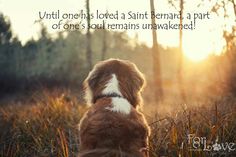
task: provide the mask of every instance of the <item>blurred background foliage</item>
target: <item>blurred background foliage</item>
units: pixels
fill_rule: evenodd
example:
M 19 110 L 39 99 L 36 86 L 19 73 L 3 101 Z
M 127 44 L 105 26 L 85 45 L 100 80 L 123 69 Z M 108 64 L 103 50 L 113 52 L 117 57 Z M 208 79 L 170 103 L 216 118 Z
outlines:
M 81 85 L 89 70 L 86 58 L 86 34 L 78 30 L 74 31 L 59 32 L 56 37 L 52 37 L 45 26 L 42 22 L 37 23 L 41 26 L 38 40 L 31 39 L 23 45 L 12 32 L 10 20 L 1 13 L 0 16 L 0 86 L 1 98 L 5 95 L 20 91 L 27 91 L 36 89 L 40 86 L 52 88 L 68 87 L 76 89 L 80 89 Z M 183 64 L 183 76 L 185 80 L 184 88 L 189 99 L 198 99 L 222 96 L 230 94 L 236 95 L 236 75 L 235 71 L 236 65 L 236 55 L 235 28 L 230 32 L 224 32 L 224 38 L 227 44 L 221 55 L 211 55 L 206 59 L 199 62 L 192 62 L 185 58 Z M 150 88 L 153 87 L 153 73 L 152 68 L 153 64 L 151 48 L 140 42 L 137 35 L 133 38 L 129 37 L 126 32 L 118 32 L 103 30 L 95 30 L 91 32 L 92 63 L 94 64 L 104 59 L 115 58 L 127 59 L 134 62 L 146 76 L 148 84 L 147 92 L 144 92 L 144 97 L 148 100 L 152 98 L 152 93 Z M 159 48 L 161 59 L 161 65 L 163 89 L 166 97 L 170 100 L 178 98 L 177 76 L 177 72 L 179 52 L 177 47 L 164 47 L 159 44 Z

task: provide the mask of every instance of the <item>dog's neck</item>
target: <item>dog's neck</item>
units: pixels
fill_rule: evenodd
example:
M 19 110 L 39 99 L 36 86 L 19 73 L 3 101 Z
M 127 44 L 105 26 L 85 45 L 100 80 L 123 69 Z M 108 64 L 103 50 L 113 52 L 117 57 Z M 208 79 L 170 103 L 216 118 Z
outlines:
M 94 99 L 93 103 L 96 103 L 97 100 L 104 98 L 112 98 L 112 97 L 125 98 L 119 94 L 112 92 L 114 93 L 103 94 L 97 95 Z

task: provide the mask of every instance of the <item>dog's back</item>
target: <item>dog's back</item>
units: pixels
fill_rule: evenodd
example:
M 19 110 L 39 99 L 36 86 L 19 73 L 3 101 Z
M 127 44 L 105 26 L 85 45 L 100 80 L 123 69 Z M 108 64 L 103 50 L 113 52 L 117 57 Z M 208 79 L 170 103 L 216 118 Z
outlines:
M 120 150 L 126 152 L 133 152 L 147 147 L 148 127 L 142 114 L 132 107 L 129 114 L 126 114 L 118 112 L 114 112 L 110 110 L 112 107 L 111 98 L 104 98 L 99 100 L 98 100 L 88 112 L 81 122 L 80 128 L 81 146 L 81 151 L 85 151 L 90 150 L 101 148 L 106 148 Z

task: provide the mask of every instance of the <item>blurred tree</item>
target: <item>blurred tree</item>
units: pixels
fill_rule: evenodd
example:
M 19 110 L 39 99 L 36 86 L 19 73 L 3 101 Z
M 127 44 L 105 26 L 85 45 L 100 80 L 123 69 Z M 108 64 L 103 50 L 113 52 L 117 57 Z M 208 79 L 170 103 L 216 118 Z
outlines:
M 236 66 L 236 26 L 234 27 L 233 27 L 231 32 L 224 31 L 223 36 L 226 42 L 226 50 L 225 54 L 230 64 L 229 71 L 229 73 L 228 88 L 230 92 L 235 94 L 236 96 L 236 83 L 235 85 L 236 79 L 236 72 L 235 74 Z
M 228 85 L 229 92 L 236 94 L 236 84 L 235 86 L 236 79 L 236 75 L 235 71 L 236 67 L 236 4 L 235 0 L 216 0 L 212 7 L 212 12 L 216 13 L 218 16 L 222 16 L 220 13 L 223 11 L 223 16 L 226 20 L 228 18 L 233 18 L 234 20 L 234 24 L 231 31 L 226 30 L 227 23 L 225 23 L 223 30 L 223 38 L 224 38 L 226 43 L 225 48 L 226 46 L 225 52 L 225 56 L 226 56 L 229 63 L 229 71 L 228 76 L 226 81 Z M 227 71 L 227 67 L 223 67 L 226 68 Z
M 11 26 L 10 21 L 6 19 L 2 13 L 0 13 L 0 43 L 1 45 L 6 44 L 11 42 L 12 36 Z
M 37 73 L 34 68 L 36 66 L 37 58 L 38 47 L 37 46 L 38 42 L 32 39 L 30 40 L 23 46 L 22 51 L 24 52 L 21 56 L 20 64 L 22 65 L 22 73 L 23 77 L 27 78 L 28 79 L 29 79 L 34 76 L 35 76 L 35 73 Z
M 182 101 L 186 102 L 186 97 L 184 85 L 183 70 L 183 30 L 181 27 L 179 30 L 179 51 L 178 66 L 177 64 L 178 68 L 177 77 L 178 83 L 180 94 Z M 183 18 L 184 4 L 184 0 L 168 0 L 168 3 L 172 5 L 176 10 L 179 10 L 180 15 L 179 24 L 182 25 L 183 23 Z M 179 6 L 178 4 L 179 1 Z M 178 6 L 180 7 L 177 7 Z
M 9 20 L 1 13 L 0 14 L 0 69 L 1 67 L 0 74 L 1 72 L 2 76 L 7 75 L 14 75 L 14 72 L 19 68 L 19 64 L 17 56 L 19 56 L 21 52 L 20 51 L 21 47 L 21 43 L 19 41 L 16 37 L 13 37 L 13 34 L 11 28 L 11 24 Z
M 159 48 L 158 49 L 157 33 L 155 29 L 152 29 L 152 37 L 153 43 L 152 47 L 153 65 L 153 72 L 154 82 L 156 86 L 155 88 L 154 86 L 154 95 L 156 99 L 156 101 L 162 101 L 163 99 L 164 93 L 163 95 L 162 81 L 161 64 Z M 155 0 L 150 0 L 150 8 L 151 12 L 155 12 L 154 1 Z M 155 18 L 153 18 L 152 17 L 151 22 L 153 26 L 156 22 L 155 23 Z
M 87 34 L 86 32 L 87 40 L 87 62 L 89 69 L 92 69 L 92 64 L 93 66 L 92 59 L 92 53 L 91 42 L 91 38 L 90 25 L 91 21 L 90 12 L 90 0 L 86 0 L 86 4 L 87 18 Z
M 233 13 L 235 21 L 236 23 L 236 4 L 235 0 L 216 0 L 212 7 L 212 12 L 217 13 L 215 14 L 220 15 L 220 10 L 223 10 L 224 14 L 224 16 L 223 14 L 224 18 L 232 17 L 232 15 L 231 11 L 233 11 Z M 230 9 L 232 6 L 232 10 Z M 212 0 L 207 0 L 210 1 Z M 204 0 L 203 1 L 204 3 Z
M 102 35 L 103 39 L 102 37 L 103 41 L 102 39 L 103 43 L 102 42 L 103 45 L 102 51 L 101 60 L 105 60 L 107 53 L 107 30 L 105 29 L 103 29 L 103 37 Z M 105 21 L 103 21 L 103 25 L 105 25 Z M 106 10 L 106 13 L 108 13 L 108 10 Z
M 37 47 L 36 60 L 34 68 L 36 69 L 32 70 L 36 73 L 35 74 L 42 78 L 49 77 L 52 75 L 51 70 L 51 66 L 53 62 L 54 58 L 53 54 L 52 56 L 53 48 L 53 42 L 50 35 L 49 34 L 47 30 L 47 27 L 43 24 L 39 24 L 41 25 L 41 29 L 39 35 L 39 39 L 37 42 Z
M 22 71 L 21 61 L 22 51 L 22 46 L 17 37 L 14 37 L 12 32 L 10 20 L 1 13 L 0 14 L 0 88 L 0 92 L 3 91 L 8 92 L 14 90 L 13 86 L 16 84 L 19 77 Z
M 103 42 L 102 55 L 101 60 L 105 60 L 107 52 L 107 30 L 105 29 L 103 29 Z

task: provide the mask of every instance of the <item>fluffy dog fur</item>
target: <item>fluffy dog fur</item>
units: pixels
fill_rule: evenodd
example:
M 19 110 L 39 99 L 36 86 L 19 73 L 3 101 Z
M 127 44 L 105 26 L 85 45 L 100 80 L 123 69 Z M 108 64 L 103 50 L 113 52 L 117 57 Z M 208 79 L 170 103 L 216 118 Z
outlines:
M 134 64 L 128 61 L 115 59 L 111 59 L 106 61 L 98 62 L 88 76 L 84 83 L 86 95 L 87 103 L 91 105 L 88 111 L 80 121 L 79 129 L 80 131 L 79 135 L 80 139 L 80 153 L 79 157 L 147 157 L 148 155 L 147 151 L 148 147 L 148 137 L 150 133 L 149 128 L 143 115 L 139 110 L 142 101 L 140 93 L 145 83 L 144 77 Z

